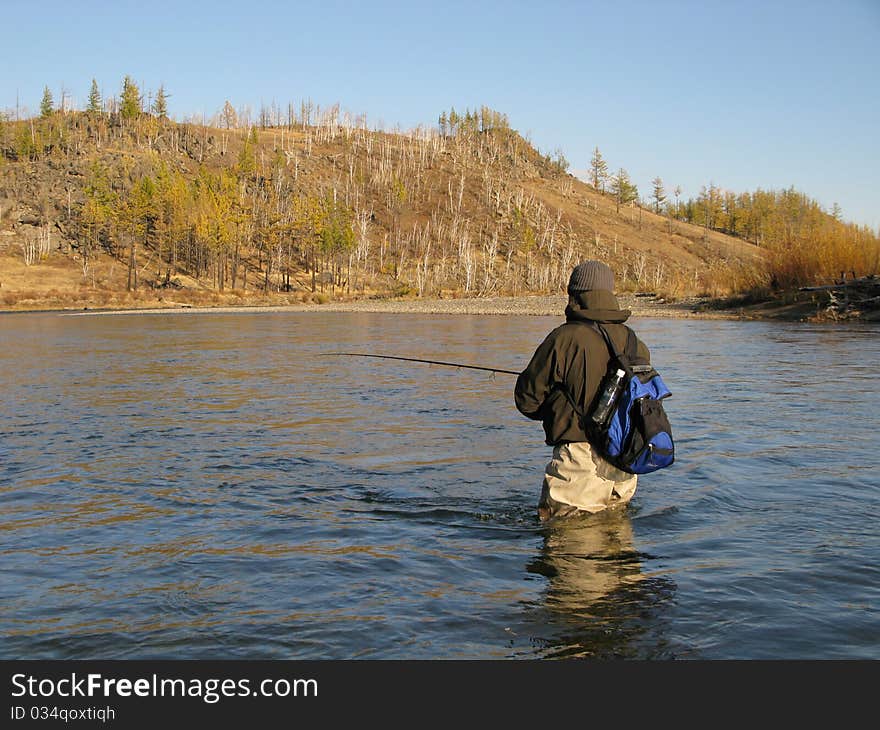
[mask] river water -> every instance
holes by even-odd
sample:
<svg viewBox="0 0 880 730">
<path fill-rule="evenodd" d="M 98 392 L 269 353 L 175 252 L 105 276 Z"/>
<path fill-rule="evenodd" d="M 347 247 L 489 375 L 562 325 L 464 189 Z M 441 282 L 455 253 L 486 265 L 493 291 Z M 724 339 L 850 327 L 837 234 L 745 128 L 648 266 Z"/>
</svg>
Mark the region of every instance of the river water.
<svg viewBox="0 0 880 730">
<path fill-rule="evenodd" d="M 327 356 L 334 351 L 363 351 L 520 369 L 559 317 L 264 312 L 75 316 L 50 313 L 0 316 L 0 658 L 265 659 L 621 657 L 647 659 L 880 658 L 880 451 L 878 439 L 880 339 L 876 327 L 662 319 L 632 319 L 674 395 L 666 403 L 678 444 L 674 467 L 643 478 L 628 509 L 544 528 L 533 516 L 548 454 L 539 423 L 523 418 L 512 405 L 513 376 L 395 361 Z"/>
</svg>

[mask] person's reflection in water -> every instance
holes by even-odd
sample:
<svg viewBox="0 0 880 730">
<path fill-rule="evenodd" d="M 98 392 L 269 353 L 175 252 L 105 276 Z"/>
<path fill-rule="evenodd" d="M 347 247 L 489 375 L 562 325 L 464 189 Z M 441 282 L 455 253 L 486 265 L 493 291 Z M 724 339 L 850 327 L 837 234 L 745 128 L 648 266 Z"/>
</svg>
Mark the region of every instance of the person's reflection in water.
<svg viewBox="0 0 880 730">
<path fill-rule="evenodd" d="M 550 613 L 540 633 L 550 630 L 553 635 L 539 637 L 546 644 L 545 657 L 654 658 L 672 658 L 662 634 L 664 621 L 659 607 L 673 595 L 674 583 L 666 577 L 646 575 L 642 571 L 641 556 L 634 547 L 632 523 L 626 507 L 620 507 L 594 514 L 553 520 L 544 528 L 544 542 L 541 553 L 528 567 L 529 572 L 541 574 L 549 580 L 543 607 Z"/>
</svg>

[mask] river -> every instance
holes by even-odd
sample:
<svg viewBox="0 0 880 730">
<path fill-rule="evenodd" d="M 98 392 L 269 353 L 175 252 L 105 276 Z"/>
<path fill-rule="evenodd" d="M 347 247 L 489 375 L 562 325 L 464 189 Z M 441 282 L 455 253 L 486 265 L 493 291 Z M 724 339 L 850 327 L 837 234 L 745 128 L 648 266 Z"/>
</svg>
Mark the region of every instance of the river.
<svg viewBox="0 0 880 730">
<path fill-rule="evenodd" d="M 585 657 L 655 659 L 880 659 L 880 450 L 878 440 L 880 337 L 871 325 L 816 325 L 681 319 L 633 319 L 673 395 L 666 403 L 678 446 L 674 467 L 643 477 L 628 509 L 546 527 L 534 519 L 542 472 L 550 454 L 539 425 L 513 408 L 513 376 L 412 363 L 331 356 L 334 351 L 366 351 L 520 370 L 559 317 L 302 312 L 71 316 L 49 313 L 0 315 L 0 659 L 393 659 Z"/>
</svg>

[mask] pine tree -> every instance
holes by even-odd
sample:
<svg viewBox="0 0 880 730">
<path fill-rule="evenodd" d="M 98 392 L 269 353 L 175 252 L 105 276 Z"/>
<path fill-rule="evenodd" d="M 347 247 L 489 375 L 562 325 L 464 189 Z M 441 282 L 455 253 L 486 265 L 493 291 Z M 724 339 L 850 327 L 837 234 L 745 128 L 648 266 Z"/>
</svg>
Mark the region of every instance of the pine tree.
<svg viewBox="0 0 880 730">
<path fill-rule="evenodd" d="M 222 113 L 222 117 L 226 128 L 231 129 L 238 126 L 238 118 L 235 110 L 229 100 L 226 100 Z"/>
<path fill-rule="evenodd" d="M 256 134 L 255 127 L 251 127 L 251 131 L 245 138 L 244 143 L 238 157 L 238 169 L 239 175 L 243 178 L 250 176 L 256 171 L 256 157 L 254 149 Z"/>
<path fill-rule="evenodd" d="M 45 85 L 40 107 L 41 117 L 45 118 L 51 116 L 54 111 L 54 102 L 52 94 L 48 86 Z"/>
<path fill-rule="evenodd" d="M 559 173 L 565 173 L 570 166 L 561 149 L 557 147 L 549 160 L 551 164 Z"/>
<path fill-rule="evenodd" d="M 606 162 L 602 157 L 598 147 L 596 147 L 591 161 L 590 174 L 591 183 L 596 190 L 600 192 L 604 192 L 604 188 L 608 177 L 608 167 Z"/>
<path fill-rule="evenodd" d="M 91 88 L 88 99 L 87 111 L 93 113 L 100 113 L 103 109 L 103 103 L 96 79 L 92 78 Z"/>
<path fill-rule="evenodd" d="M 717 228 L 721 212 L 721 190 L 711 182 L 709 187 L 702 186 L 700 193 L 696 201 L 697 208 L 701 213 L 701 222 L 707 232 L 710 229 Z"/>
<path fill-rule="evenodd" d="M 682 193 L 682 189 L 680 185 L 678 185 L 672 190 L 676 200 L 675 203 L 675 217 L 680 220 L 684 217 L 681 209 L 680 200 L 679 200 Z"/>
<path fill-rule="evenodd" d="M 153 103 L 152 112 L 160 119 L 167 119 L 167 95 L 162 84 L 160 85 Z"/>
<path fill-rule="evenodd" d="M 136 119 L 142 112 L 142 104 L 139 89 L 130 76 L 125 76 L 123 83 L 120 112 L 122 117 L 126 119 Z"/>
<path fill-rule="evenodd" d="M 611 178 L 611 192 L 614 196 L 616 201 L 617 211 L 619 213 L 620 206 L 633 201 L 637 199 L 638 195 L 637 187 L 632 183 L 627 172 L 621 167 L 617 174 Z"/>
<path fill-rule="evenodd" d="M 654 207 L 656 213 L 660 212 L 661 208 L 667 197 L 662 180 L 659 176 L 652 179 Z"/>
<path fill-rule="evenodd" d="M 457 134 L 459 124 L 461 120 L 460 116 L 455 111 L 454 107 L 452 107 L 448 118 L 449 127 L 451 136 Z"/>
</svg>

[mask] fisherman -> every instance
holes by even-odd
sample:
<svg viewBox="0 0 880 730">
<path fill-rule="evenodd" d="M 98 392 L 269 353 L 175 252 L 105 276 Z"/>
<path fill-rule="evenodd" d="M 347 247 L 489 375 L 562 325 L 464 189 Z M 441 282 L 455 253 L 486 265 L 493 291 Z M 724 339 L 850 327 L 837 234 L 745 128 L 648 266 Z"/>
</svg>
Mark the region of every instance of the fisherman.
<svg viewBox="0 0 880 730">
<path fill-rule="evenodd" d="M 538 508 L 538 518 L 543 522 L 555 517 L 598 512 L 607 508 L 628 503 L 636 491 L 637 476 L 620 470 L 603 459 L 589 443 L 587 434 L 569 399 L 577 404 L 582 413 L 589 413 L 606 371 L 610 357 L 607 346 L 596 324 L 602 324 L 620 352 L 626 348 L 628 329 L 624 324 L 632 312 L 620 309 L 614 290 L 613 270 L 600 261 L 590 260 L 578 264 L 571 273 L 567 289 L 569 300 L 565 310 L 566 322 L 549 333 L 534 354 L 525 370 L 518 377 L 514 392 L 516 408 L 525 416 L 543 422 L 547 445 L 553 446 L 553 455 L 546 467 Z M 649 362 L 650 352 L 637 337 L 638 356 Z"/>
</svg>

